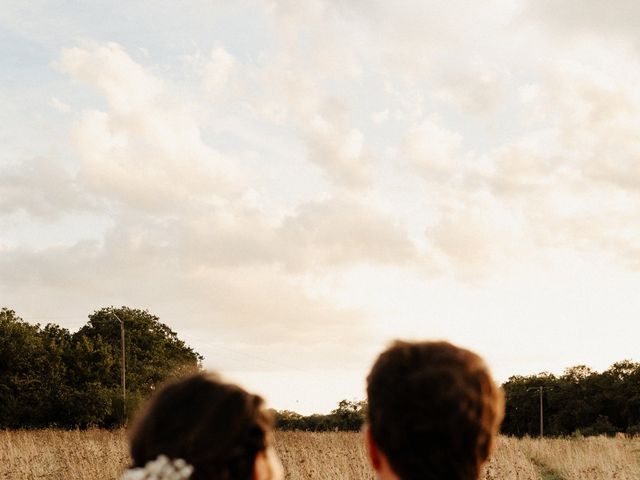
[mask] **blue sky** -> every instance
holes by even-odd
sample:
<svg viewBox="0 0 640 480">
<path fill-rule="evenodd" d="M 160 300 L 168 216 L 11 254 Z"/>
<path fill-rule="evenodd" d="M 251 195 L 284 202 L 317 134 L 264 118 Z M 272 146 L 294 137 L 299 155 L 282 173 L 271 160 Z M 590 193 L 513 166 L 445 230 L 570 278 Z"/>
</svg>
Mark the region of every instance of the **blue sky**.
<svg viewBox="0 0 640 480">
<path fill-rule="evenodd" d="M 640 116 L 639 8 L 635 2 L 493 0 L 489 2 L 396 2 L 249 0 L 236 2 L 5 2 L 0 16 L 0 300 L 28 321 L 79 327 L 93 310 L 107 305 L 127 305 L 152 310 L 206 356 L 205 365 L 262 392 L 274 406 L 306 412 L 331 410 L 341 398 L 362 398 L 364 377 L 377 352 L 393 338 L 445 338 L 477 350 L 485 356 L 499 378 L 584 364 L 600 369 L 636 354 L 640 252 L 640 143 L 637 138 Z"/>
</svg>

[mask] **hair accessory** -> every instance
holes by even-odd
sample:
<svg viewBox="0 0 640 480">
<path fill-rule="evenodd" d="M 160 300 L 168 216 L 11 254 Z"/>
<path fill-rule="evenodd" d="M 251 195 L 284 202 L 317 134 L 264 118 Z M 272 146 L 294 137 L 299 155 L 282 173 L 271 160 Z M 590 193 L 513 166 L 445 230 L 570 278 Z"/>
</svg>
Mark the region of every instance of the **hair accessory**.
<svg viewBox="0 0 640 480">
<path fill-rule="evenodd" d="M 122 480 L 188 480 L 193 471 L 193 466 L 187 464 L 185 460 L 181 459 L 170 459 L 164 455 L 160 455 L 154 460 L 146 463 L 145 468 L 134 468 L 126 470 L 123 475 Z"/>
</svg>

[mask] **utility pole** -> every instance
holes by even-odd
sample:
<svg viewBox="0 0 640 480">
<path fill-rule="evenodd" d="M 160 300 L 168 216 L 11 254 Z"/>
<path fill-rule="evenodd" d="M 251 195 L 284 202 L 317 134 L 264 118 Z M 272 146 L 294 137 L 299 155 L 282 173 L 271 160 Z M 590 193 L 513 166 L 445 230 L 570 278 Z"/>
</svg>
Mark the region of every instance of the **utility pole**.
<svg viewBox="0 0 640 480">
<path fill-rule="evenodd" d="M 546 387 L 540 386 L 538 387 L 531 387 L 527 389 L 528 391 L 535 390 L 539 390 L 539 404 L 540 416 L 539 414 L 540 422 L 540 426 L 539 428 L 541 440 L 544 436 L 544 422 L 543 399 L 543 391 L 552 387 Z"/>
<path fill-rule="evenodd" d="M 543 418 L 544 418 L 543 407 L 543 387 L 541 386 L 539 387 L 540 403 L 540 438 L 542 439 L 544 435 Z"/>
<path fill-rule="evenodd" d="M 125 353 L 125 333 L 124 324 L 123 320 L 118 317 L 114 311 L 109 312 L 118 320 L 120 324 L 121 336 L 121 380 L 122 388 L 123 410 L 123 425 L 126 424 L 126 376 Z"/>
</svg>

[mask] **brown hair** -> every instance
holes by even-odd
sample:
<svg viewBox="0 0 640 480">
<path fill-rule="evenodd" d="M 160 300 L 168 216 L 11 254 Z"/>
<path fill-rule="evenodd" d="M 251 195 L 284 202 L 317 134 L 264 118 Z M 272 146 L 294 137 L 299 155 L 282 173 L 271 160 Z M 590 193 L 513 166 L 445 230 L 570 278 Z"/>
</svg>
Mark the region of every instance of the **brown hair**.
<svg viewBox="0 0 640 480">
<path fill-rule="evenodd" d="M 397 341 L 379 356 L 367 378 L 368 418 L 373 439 L 380 450 L 384 453 L 393 469 L 402 480 L 477 480 L 482 467 L 488 457 L 504 411 L 503 393 L 496 386 L 483 360 L 474 353 L 445 342 L 409 342 Z"/>
<path fill-rule="evenodd" d="M 201 373 L 167 384 L 154 394 L 130 431 L 130 451 L 134 467 L 144 467 L 147 462 L 154 460 L 161 454 L 173 459 L 181 458 L 195 468 L 189 480 L 251 480 L 256 455 L 267 448 L 273 421 L 264 407 L 262 398 L 247 392 L 236 385 L 222 382 L 216 375 Z"/>
</svg>

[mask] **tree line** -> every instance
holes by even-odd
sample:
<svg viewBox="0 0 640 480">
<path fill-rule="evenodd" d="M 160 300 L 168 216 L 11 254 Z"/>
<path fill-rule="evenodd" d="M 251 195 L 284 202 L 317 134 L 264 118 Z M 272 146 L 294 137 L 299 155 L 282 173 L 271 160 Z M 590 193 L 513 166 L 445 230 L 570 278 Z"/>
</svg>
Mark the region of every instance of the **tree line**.
<svg viewBox="0 0 640 480">
<path fill-rule="evenodd" d="M 87 323 L 75 333 L 52 323 L 43 327 L 25 322 L 12 310 L 5 308 L 0 309 L 0 428 L 35 428 L 46 427 L 81 428 L 92 426 L 108 428 L 120 425 L 126 421 L 125 412 L 134 412 L 158 384 L 166 380 L 200 368 L 202 357 L 178 338 L 176 333 L 147 311 L 123 307 L 100 309 L 91 314 Z M 123 400 L 121 384 L 121 319 L 125 328 L 126 390 L 126 406 Z"/>
<path fill-rule="evenodd" d="M 366 401 L 359 401 L 341 400 L 335 410 L 328 414 L 314 414 L 305 416 L 295 412 L 286 410 L 282 411 L 274 411 L 276 424 L 276 428 L 280 430 L 297 430 L 321 432 L 326 431 L 357 431 L 361 429 L 366 417 L 366 411 L 367 405 Z"/>
<path fill-rule="evenodd" d="M 625 360 L 616 363 L 601 374 L 585 366 L 577 366 L 566 369 L 563 375 L 557 376 L 549 373 L 527 376 L 512 376 L 503 385 L 506 398 L 506 415 L 501 429 L 504 434 L 518 436 L 539 434 L 540 404 L 540 387 L 542 387 L 543 427 L 544 433 L 552 436 L 577 435 L 612 435 L 617 433 L 640 434 L 640 364 Z"/>
<path fill-rule="evenodd" d="M 0 428 L 35 428 L 46 427 L 79 428 L 90 426 L 110 428 L 121 425 L 126 421 L 125 412 L 134 412 L 159 384 L 171 378 L 201 369 L 202 356 L 192 349 L 154 315 L 145 310 L 109 307 L 98 310 L 90 315 L 87 323 L 75 333 L 54 324 L 43 326 L 26 323 L 11 309 L 0 308 Z M 570 367 L 560 377 L 549 373 L 526 376 L 512 376 L 502 385 L 506 400 L 506 411 L 501 433 L 516 436 L 538 436 L 540 429 L 540 390 L 541 386 L 545 434 L 554 436 L 569 435 L 611 435 L 617 433 L 640 434 L 640 364 L 625 360 L 600 373 L 583 366 Z M 367 402 L 343 400 L 330 414 L 301 415 L 291 411 L 274 411 L 277 428 L 284 430 L 306 430 L 310 431 L 359 430 L 366 419 Z M 125 326 L 126 388 L 126 406 L 122 400 L 120 319 Z"/>
<path fill-rule="evenodd" d="M 548 436 L 578 436 L 626 434 L 640 435 L 640 364 L 625 360 L 616 363 L 604 372 L 599 373 L 585 366 L 577 366 L 566 369 L 563 375 L 559 376 L 548 373 L 526 376 L 512 376 L 502 385 L 506 402 L 505 416 L 501 429 L 502 434 L 513 436 L 537 436 L 540 432 L 540 386 L 542 389 L 543 431 Z M 315 415 L 303 416 L 290 411 L 277 412 L 277 425 L 279 429 L 320 431 L 339 430 L 359 430 L 366 419 L 367 402 L 355 402 L 343 400 L 336 409 L 327 415 Z"/>
</svg>

